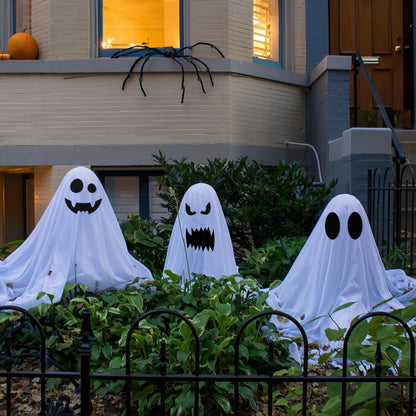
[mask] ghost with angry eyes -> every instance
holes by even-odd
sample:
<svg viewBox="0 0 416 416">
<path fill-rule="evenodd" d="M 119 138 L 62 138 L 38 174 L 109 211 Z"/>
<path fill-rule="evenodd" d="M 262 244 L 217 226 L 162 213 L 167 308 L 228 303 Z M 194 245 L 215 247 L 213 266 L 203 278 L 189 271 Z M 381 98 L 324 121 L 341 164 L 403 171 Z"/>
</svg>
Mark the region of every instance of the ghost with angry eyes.
<svg viewBox="0 0 416 416">
<path fill-rule="evenodd" d="M 328 204 L 300 253 L 282 283 L 269 292 L 267 303 L 274 308 L 285 312 L 297 319 L 304 328 L 310 341 L 325 345 L 329 342 L 325 333 L 325 328 L 348 328 L 354 317 L 369 312 L 377 305 L 387 300 L 385 304 L 378 306 L 379 310 L 391 311 L 404 307 L 416 294 L 415 280 L 407 276 L 400 270 L 385 270 L 376 245 L 366 213 L 360 202 L 353 195 L 342 194 L 333 198 Z M 277 326 L 287 335 L 299 336 L 298 332 L 291 323 Z M 351 302 L 352 305 L 334 312 L 337 308 Z"/>
<path fill-rule="evenodd" d="M 66 174 L 39 222 L 25 242 L 0 264 L 0 304 L 12 304 L 26 308 L 33 307 L 40 303 L 50 302 L 47 295 L 37 299 L 39 291 L 53 296 L 53 302 L 58 302 L 61 298 L 66 282 L 88 285 L 88 291 L 98 293 L 106 290 L 121 289 L 139 277 L 139 282 L 153 279 L 150 271 L 142 264 L 129 254 L 124 238 L 110 202 L 99 179 L 90 169 L 83 167 L 76 167 Z"/>
<path fill-rule="evenodd" d="M 238 268 L 235 261 L 231 239 L 221 205 L 217 195 L 213 187 L 204 183 L 198 183 L 191 186 L 185 193 L 180 205 L 179 210 L 172 232 L 165 261 L 164 270 L 169 270 L 176 274 L 182 276 L 182 285 L 196 274 L 202 274 L 219 279 L 223 276 L 232 276 L 238 274 Z"/>
</svg>

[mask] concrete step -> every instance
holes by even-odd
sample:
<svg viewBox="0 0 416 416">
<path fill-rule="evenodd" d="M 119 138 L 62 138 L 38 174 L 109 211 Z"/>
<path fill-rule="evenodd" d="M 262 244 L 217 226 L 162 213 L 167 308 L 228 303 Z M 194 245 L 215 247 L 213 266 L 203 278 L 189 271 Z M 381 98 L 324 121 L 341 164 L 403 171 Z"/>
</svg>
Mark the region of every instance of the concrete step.
<svg viewBox="0 0 416 416">
<path fill-rule="evenodd" d="M 406 157 L 410 164 L 416 164 L 416 130 L 404 129 L 396 129 L 395 131 L 398 138 L 402 147 L 404 153 Z"/>
</svg>

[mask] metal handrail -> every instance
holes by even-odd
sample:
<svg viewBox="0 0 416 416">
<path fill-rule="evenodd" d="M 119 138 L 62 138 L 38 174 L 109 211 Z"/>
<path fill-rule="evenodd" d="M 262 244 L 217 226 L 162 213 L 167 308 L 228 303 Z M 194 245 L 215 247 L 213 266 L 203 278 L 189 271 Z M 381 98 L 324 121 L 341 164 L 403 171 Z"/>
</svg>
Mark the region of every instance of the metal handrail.
<svg viewBox="0 0 416 416">
<path fill-rule="evenodd" d="M 373 96 L 381 113 L 384 122 L 387 127 L 391 130 L 392 134 L 392 142 L 395 152 L 395 164 L 404 164 L 406 160 L 404 153 L 401 146 L 394 129 L 389 118 L 380 98 L 368 72 L 361 56 L 359 52 L 355 52 L 352 56 L 353 69 L 354 73 L 354 126 L 357 127 L 357 77 L 359 66 L 361 68 L 369 86 Z"/>
</svg>

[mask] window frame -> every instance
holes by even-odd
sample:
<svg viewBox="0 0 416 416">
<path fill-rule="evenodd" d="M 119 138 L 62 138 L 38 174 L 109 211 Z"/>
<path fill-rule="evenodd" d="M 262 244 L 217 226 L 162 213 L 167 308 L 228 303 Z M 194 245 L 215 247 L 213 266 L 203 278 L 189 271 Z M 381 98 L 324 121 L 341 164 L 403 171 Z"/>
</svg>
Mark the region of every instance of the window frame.
<svg viewBox="0 0 416 416">
<path fill-rule="evenodd" d="M 0 2 L 0 50 L 6 53 L 7 51 L 7 45 L 9 37 L 14 33 L 15 21 L 15 17 L 14 19 L 15 13 L 14 0 L 10 2 L 6 1 Z"/>
<path fill-rule="evenodd" d="M 161 176 L 167 174 L 162 170 L 118 169 L 111 169 L 93 168 L 93 170 L 99 179 L 107 193 L 105 182 L 106 182 L 106 177 L 110 177 L 114 176 L 118 177 L 123 176 L 134 176 L 139 178 L 139 214 L 142 219 L 150 219 L 150 203 L 149 180 L 150 177 Z"/>
<path fill-rule="evenodd" d="M 95 49 L 96 51 L 96 56 L 100 58 L 106 57 L 110 57 L 122 49 L 110 48 L 105 48 L 105 49 L 101 47 L 103 40 L 103 0 L 98 0 L 97 3 L 96 15 L 97 17 L 96 28 L 97 26 L 96 35 L 97 36 Z M 180 48 L 184 47 L 188 38 L 189 40 L 189 26 L 188 22 L 189 10 L 189 0 L 179 0 L 179 8 L 180 42 Z M 133 56 L 139 56 L 145 54 L 146 50 L 141 51 L 139 49 Z M 169 47 L 169 44 L 164 46 Z"/>
</svg>

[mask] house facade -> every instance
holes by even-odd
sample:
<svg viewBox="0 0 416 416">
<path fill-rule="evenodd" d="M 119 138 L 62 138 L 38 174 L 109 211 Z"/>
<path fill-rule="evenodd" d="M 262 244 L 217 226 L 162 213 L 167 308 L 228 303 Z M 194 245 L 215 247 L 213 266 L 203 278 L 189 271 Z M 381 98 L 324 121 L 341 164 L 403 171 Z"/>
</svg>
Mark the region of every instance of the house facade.
<svg viewBox="0 0 416 416">
<path fill-rule="evenodd" d="M 5 0 L 0 3 L 0 50 L 7 52 L 7 41 L 13 33 L 26 30 L 32 34 L 38 43 L 39 53 L 37 60 L 1 60 L 0 66 L 0 243 L 26 237 L 40 218 L 65 173 L 75 165 L 90 166 L 101 178 L 120 219 L 134 212 L 157 219 L 161 215 L 155 195 L 154 176 L 161 172 L 153 156 L 160 151 L 168 157 L 202 162 L 215 158 L 235 158 L 246 156 L 271 166 L 281 161 L 304 160 L 313 171 L 317 163 L 307 144 L 317 149 L 325 181 L 331 178 L 329 141 L 340 138 L 349 127 L 350 56 L 329 56 L 329 0 L 143 0 Z M 199 60 L 192 63 L 183 58 L 154 54 L 141 59 L 122 89 L 123 82 L 138 55 L 110 57 L 119 50 L 124 50 L 131 45 L 145 46 L 140 53 L 155 52 L 154 48 L 195 46 L 182 52 Z"/>
</svg>

